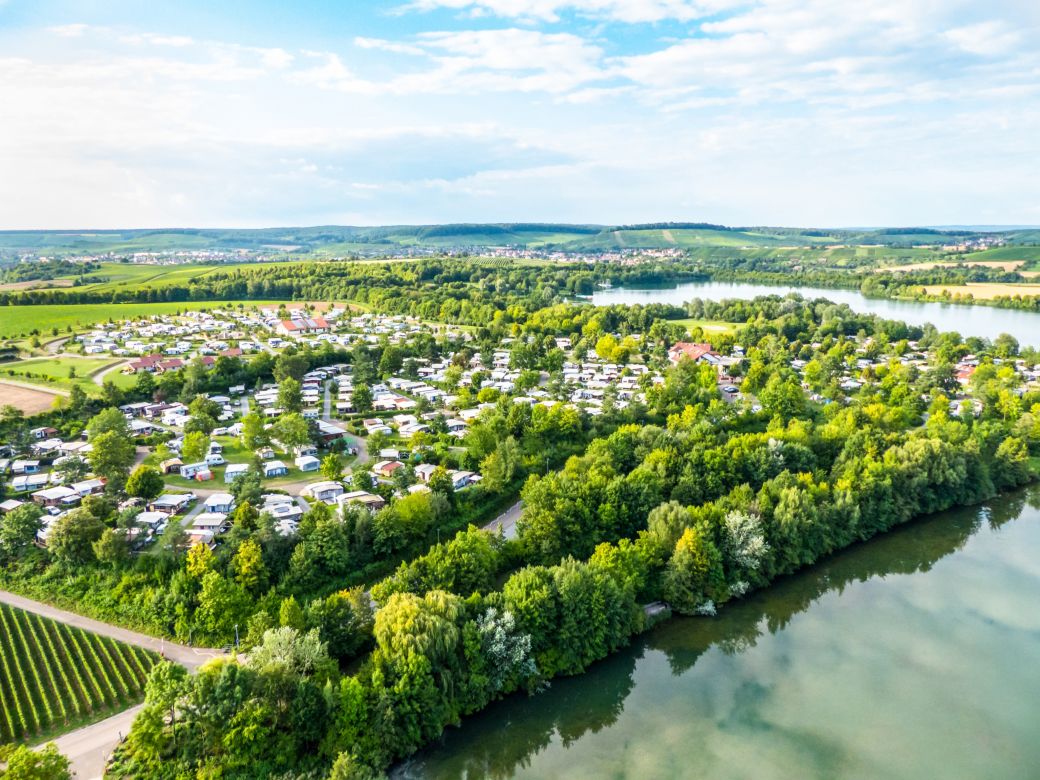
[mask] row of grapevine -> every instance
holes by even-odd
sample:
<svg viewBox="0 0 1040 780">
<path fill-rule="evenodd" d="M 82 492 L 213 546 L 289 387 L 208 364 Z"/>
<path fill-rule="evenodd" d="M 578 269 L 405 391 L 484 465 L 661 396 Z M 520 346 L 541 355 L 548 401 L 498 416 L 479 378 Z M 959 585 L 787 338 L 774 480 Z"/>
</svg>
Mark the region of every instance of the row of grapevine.
<svg viewBox="0 0 1040 780">
<path fill-rule="evenodd" d="M 4 605 L 0 603 L 0 744 L 25 740 L 44 733 L 55 733 L 86 719 L 123 708 L 140 699 L 148 672 L 159 658 L 153 653 Z"/>
</svg>

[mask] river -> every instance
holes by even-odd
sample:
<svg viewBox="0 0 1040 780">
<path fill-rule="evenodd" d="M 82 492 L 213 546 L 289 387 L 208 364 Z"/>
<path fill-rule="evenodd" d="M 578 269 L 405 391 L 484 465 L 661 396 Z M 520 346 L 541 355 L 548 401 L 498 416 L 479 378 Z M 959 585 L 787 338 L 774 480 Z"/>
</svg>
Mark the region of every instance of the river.
<svg viewBox="0 0 1040 780">
<path fill-rule="evenodd" d="M 836 555 L 741 602 L 728 604 L 715 618 L 676 618 L 654 629 L 629 648 L 600 663 L 581 676 L 554 681 L 548 690 L 533 697 L 515 695 L 470 718 L 395 772 L 396 778 L 568 778 L 656 778 L 945 778 L 1037 778 L 1040 769 L 1040 486 L 975 506 L 922 519 Z"/>
<path fill-rule="evenodd" d="M 992 339 L 1003 333 L 1012 334 L 1023 344 L 1040 345 L 1040 313 L 1020 310 L 973 305 L 907 301 L 867 297 L 855 290 L 766 285 L 737 282 L 712 282 L 684 283 L 667 287 L 618 287 L 596 291 L 592 297 L 594 305 L 664 303 L 680 305 L 695 298 L 717 301 L 729 298 L 748 299 L 764 295 L 785 295 L 794 291 L 807 298 L 825 298 L 838 303 L 848 304 L 854 311 L 873 314 L 919 326 L 930 322 L 942 331 L 955 331 L 964 336 L 977 336 Z"/>
</svg>

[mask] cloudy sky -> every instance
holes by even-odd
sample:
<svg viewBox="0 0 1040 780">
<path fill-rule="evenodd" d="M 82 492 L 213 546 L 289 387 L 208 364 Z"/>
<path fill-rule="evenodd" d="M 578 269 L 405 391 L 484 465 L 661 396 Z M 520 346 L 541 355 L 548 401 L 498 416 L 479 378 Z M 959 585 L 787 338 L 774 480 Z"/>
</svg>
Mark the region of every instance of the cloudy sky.
<svg viewBox="0 0 1040 780">
<path fill-rule="evenodd" d="M 153 3 L 119 0 L 0 0 L 0 228 L 239 226 L 515 221 L 623 223 L 672 220 L 805 226 L 1040 224 L 1040 4 L 1033 0 L 611 0 L 251 0 Z"/>
</svg>

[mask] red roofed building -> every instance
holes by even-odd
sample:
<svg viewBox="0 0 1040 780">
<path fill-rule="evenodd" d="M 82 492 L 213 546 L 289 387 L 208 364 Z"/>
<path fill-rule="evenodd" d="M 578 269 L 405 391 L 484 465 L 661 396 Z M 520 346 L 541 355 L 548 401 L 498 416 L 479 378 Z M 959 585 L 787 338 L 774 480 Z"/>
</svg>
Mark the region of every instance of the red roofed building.
<svg viewBox="0 0 1040 780">
<path fill-rule="evenodd" d="M 163 360 L 163 355 L 156 353 L 143 356 L 137 360 L 131 362 L 124 370 L 129 373 L 135 373 L 139 371 L 154 371 L 156 366 Z"/>
<path fill-rule="evenodd" d="M 712 346 L 707 343 L 698 343 L 678 342 L 669 349 L 668 356 L 671 363 L 678 364 L 682 358 L 688 358 L 696 362 L 703 359 L 713 364 L 717 364 L 719 355 L 713 351 Z"/>
<path fill-rule="evenodd" d="M 316 318 L 303 318 L 288 320 L 281 320 L 277 326 L 277 330 L 284 335 L 293 335 L 305 333 L 326 333 L 330 328 L 329 324 L 324 318 L 318 317 Z"/>
</svg>

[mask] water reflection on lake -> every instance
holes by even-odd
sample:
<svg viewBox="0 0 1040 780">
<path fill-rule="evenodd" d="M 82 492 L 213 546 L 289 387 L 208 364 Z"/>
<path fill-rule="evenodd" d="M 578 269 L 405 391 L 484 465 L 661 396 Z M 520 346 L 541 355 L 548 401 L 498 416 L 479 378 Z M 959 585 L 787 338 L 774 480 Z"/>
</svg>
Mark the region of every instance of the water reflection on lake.
<svg viewBox="0 0 1040 780">
<path fill-rule="evenodd" d="M 1029 311 L 970 305 L 904 301 L 864 297 L 859 291 L 791 286 L 775 286 L 736 282 L 692 282 L 666 287 L 621 287 L 599 290 L 591 298 L 595 305 L 665 303 L 680 305 L 695 298 L 717 301 L 729 298 L 748 299 L 764 295 L 785 295 L 794 291 L 809 299 L 825 298 L 834 302 L 848 304 L 854 311 L 873 314 L 919 326 L 930 322 L 942 331 L 955 331 L 965 336 L 978 336 L 992 339 L 1004 332 L 1011 334 L 1024 344 L 1040 345 L 1040 313 Z"/>
<path fill-rule="evenodd" d="M 397 778 L 1036 778 L 1040 772 L 1040 745 L 1036 728 L 1040 707 L 1040 488 L 1033 488 L 972 508 L 933 516 L 853 548 L 722 611 L 718 617 L 673 619 L 579 677 L 556 681 L 541 695 L 512 697 L 473 717 L 394 773 Z"/>
</svg>

